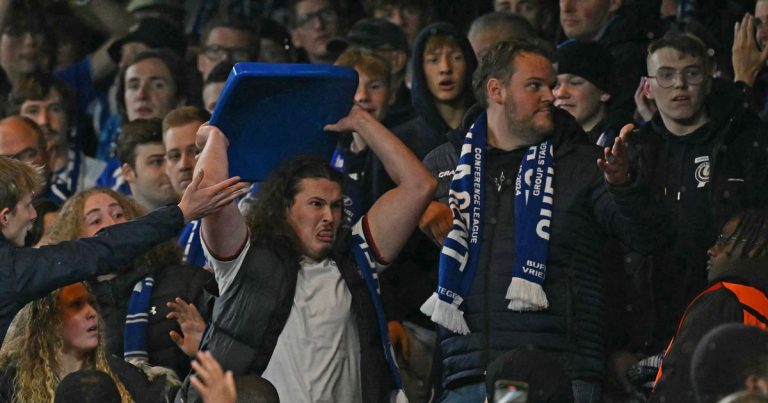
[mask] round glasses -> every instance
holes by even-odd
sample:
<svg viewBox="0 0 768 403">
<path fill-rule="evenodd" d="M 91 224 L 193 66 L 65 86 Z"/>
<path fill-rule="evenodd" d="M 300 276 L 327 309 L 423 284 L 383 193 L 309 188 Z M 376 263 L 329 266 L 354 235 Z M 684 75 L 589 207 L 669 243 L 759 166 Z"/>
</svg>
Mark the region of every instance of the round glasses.
<svg viewBox="0 0 768 403">
<path fill-rule="evenodd" d="M 703 82 L 705 75 L 701 67 L 693 66 L 695 67 L 688 67 L 682 70 L 677 70 L 669 68 L 661 68 L 657 70 L 656 76 L 648 76 L 648 78 L 655 78 L 660 88 L 669 88 L 675 85 L 676 79 L 684 80 L 685 83 L 689 85 L 697 85 Z"/>
</svg>

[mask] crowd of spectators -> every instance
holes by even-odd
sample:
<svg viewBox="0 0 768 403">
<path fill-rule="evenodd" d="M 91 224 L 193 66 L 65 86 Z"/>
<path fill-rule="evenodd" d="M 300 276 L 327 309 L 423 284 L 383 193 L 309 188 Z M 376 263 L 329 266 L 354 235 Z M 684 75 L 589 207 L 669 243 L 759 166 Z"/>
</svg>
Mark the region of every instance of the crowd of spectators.
<svg viewBox="0 0 768 403">
<path fill-rule="evenodd" d="M 217 0 L 0 0 L 0 288 L 0 400 L 12 402 L 88 401 L 267 402 L 681 402 L 768 401 L 768 0 Z M 355 70 L 359 81 L 349 115 L 323 129 L 339 135 L 332 159 L 303 156 L 284 161 L 265 181 L 247 185 L 228 178 L 228 134 L 207 124 L 236 62 L 327 64 Z"/>
</svg>

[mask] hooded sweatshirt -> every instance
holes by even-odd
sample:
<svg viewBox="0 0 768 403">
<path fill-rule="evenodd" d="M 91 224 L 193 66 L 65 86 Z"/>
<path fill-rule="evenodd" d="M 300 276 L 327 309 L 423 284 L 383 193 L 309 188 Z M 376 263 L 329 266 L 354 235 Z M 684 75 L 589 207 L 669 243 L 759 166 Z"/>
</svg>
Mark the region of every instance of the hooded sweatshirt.
<svg viewBox="0 0 768 403">
<path fill-rule="evenodd" d="M 731 215 L 744 208 L 764 206 L 766 201 L 768 154 L 765 143 L 766 139 L 764 126 L 755 115 L 744 108 L 732 83 L 715 81 L 706 105 L 710 120 L 707 124 L 685 136 L 675 136 L 666 129 L 659 114 L 636 136 L 649 163 L 651 183 L 662 195 L 667 214 L 670 218 L 671 236 L 666 243 L 669 247 L 654 258 L 655 306 L 658 313 L 655 335 L 660 338 L 661 345 L 673 335 L 677 322 L 686 304 L 707 284 L 703 268 L 707 259 L 706 250 L 714 241 L 718 230 Z"/>
<path fill-rule="evenodd" d="M 446 134 L 452 129 L 438 112 L 434 97 L 429 90 L 423 66 L 424 50 L 429 39 L 436 35 L 447 36 L 453 38 L 461 49 L 464 55 L 466 65 L 463 94 L 464 104 L 467 109 L 474 103 L 474 96 L 472 92 L 472 75 L 477 66 L 477 61 L 466 35 L 450 24 L 442 22 L 438 22 L 428 26 L 422 30 L 415 40 L 411 59 L 414 67 L 413 72 L 411 95 L 413 106 L 418 116 L 392 130 L 396 136 L 421 160 L 433 149 L 447 141 Z M 394 188 L 394 184 L 384 170 L 380 161 L 375 158 L 369 169 L 368 190 L 371 204 L 387 191 Z"/>
</svg>

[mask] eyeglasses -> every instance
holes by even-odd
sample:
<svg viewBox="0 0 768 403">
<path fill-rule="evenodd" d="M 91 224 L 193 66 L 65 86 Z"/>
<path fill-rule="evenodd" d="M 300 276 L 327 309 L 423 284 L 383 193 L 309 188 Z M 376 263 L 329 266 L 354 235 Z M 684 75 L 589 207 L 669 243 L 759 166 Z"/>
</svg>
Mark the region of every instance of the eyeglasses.
<svg viewBox="0 0 768 403">
<path fill-rule="evenodd" d="M 729 244 L 740 243 L 745 243 L 747 239 L 737 239 L 739 238 L 733 235 L 727 235 L 723 233 L 722 233 L 720 234 L 719 234 L 716 241 L 716 245 L 720 247 L 721 247 L 725 246 Z"/>
<path fill-rule="evenodd" d="M 210 46 L 206 46 L 203 50 L 203 54 L 208 58 L 214 60 L 221 60 L 228 59 L 234 62 L 245 61 L 252 59 L 250 50 L 245 48 L 229 48 L 216 45 L 212 45 Z"/>
<path fill-rule="evenodd" d="M 689 85 L 697 85 L 703 82 L 705 76 L 701 67 L 695 66 L 691 67 L 688 67 L 680 71 L 669 68 L 661 68 L 657 70 L 657 76 L 648 76 L 648 78 L 655 78 L 660 88 L 669 88 L 675 85 L 675 81 L 678 76 Z"/>
<path fill-rule="evenodd" d="M 333 9 L 325 8 L 318 11 L 298 16 L 295 23 L 298 28 L 305 28 L 309 27 L 313 25 L 318 21 L 322 21 L 324 23 L 332 23 L 336 22 L 337 18 L 337 13 Z"/>
</svg>

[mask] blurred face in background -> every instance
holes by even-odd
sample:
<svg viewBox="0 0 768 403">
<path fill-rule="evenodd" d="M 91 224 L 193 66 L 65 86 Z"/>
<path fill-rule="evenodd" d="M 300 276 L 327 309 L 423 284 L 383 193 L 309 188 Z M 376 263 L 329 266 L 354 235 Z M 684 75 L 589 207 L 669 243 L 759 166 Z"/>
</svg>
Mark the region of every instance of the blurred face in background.
<svg viewBox="0 0 768 403">
<path fill-rule="evenodd" d="M 336 11 L 327 0 L 305 0 L 295 4 L 295 11 L 296 17 L 293 29 L 291 33 L 294 46 L 305 50 L 311 62 L 315 63 L 326 61 L 328 54 L 326 47 L 329 40 L 338 35 L 338 16 Z"/>
<path fill-rule="evenodd" d="M 168 128 L 164 134 L 163 138 L 166 151 L 166 171 L 170 180 L 171 184 L 176 192 L 181 195 L 192 180 L 193 176 L 193 171 L 196 164 L 197 148 L 195 143 L 197 130 L 204 122 L 195 121 L 179 126 Z"/>
<path fill-rule="evenodd" d="M 622 0 L 560 0 L 560 21 L 564 32 L 568 38 L 585 40 L 593 38 L 607 23 L 611 17 L 619 8 Z"/>
<path fill-rule="evenodd" d="M 140 61 L 128 67 L 125 76 L 125 93 L 124 98 L 128 120 L 158 118 L 163 118 L 167 112 L 174 108 L 177 104 L 176 94 L 177 90 L 175 82 L 169 69 L 160 58 L 149 58 Z"/>
</svg>

